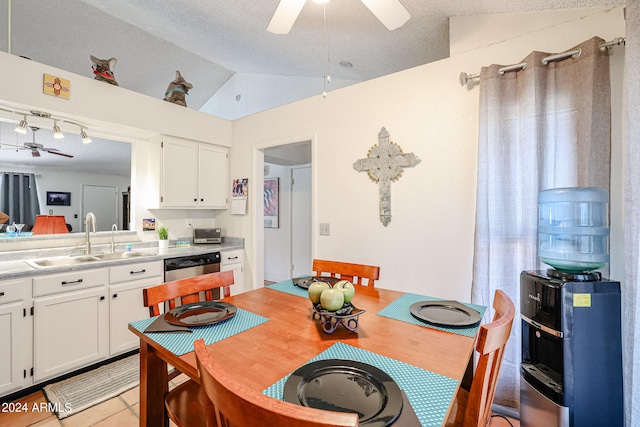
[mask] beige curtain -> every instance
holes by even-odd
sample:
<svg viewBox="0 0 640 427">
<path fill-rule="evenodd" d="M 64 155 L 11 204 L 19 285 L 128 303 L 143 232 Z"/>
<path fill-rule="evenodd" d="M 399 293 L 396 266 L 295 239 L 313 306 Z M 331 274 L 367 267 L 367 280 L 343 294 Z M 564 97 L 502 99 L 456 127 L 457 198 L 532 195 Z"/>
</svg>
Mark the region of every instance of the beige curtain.
<svg viewBox="0 0 640 427">
<path fill-rule="evenodd" d="M 518 309 L 510 340 L 507 347 L 494 402 L 504 406 L 519 408 L 519 371 L 521 338 L 519 308 L 519 275 L 523 270 L 547 269 L 537 258 L 537 196 L 541 190 L 560 187 L 591 186 L 609 189 L 610 163 L 610 95 L 609 62 L 607 53 L 599 51 L 600 38 L 594 38 L 568 50 L 581 49 L 579 57 L 542 64 L 542 59 L 551 53 L 533 52 L 522 61 L 527 64 L 523 70 L 499 74 L 500 65 L 487 66 L 481 70 L 479 144 L 476 225 L 472 302 L 491 307 L 495 291 L 500 288 L 509 295 Z M 489 309 L 485 321 L 494 314 Z"/>
<path fill-rule="evenodd" d="M 624 369 L 626 426 L 640 426 L 640 344 L 640 293 L 637 289 L 640 285 L 640 125 L 640 81 L 638 75 L 640 71 L 640 0 L 629 0 L 627 4 L 627 25 L 625 61 L 626 88 L 627 100 L 625 179 L 625 279 L 622 284 L 623 306 L 623 355 Z"/>
</svg>

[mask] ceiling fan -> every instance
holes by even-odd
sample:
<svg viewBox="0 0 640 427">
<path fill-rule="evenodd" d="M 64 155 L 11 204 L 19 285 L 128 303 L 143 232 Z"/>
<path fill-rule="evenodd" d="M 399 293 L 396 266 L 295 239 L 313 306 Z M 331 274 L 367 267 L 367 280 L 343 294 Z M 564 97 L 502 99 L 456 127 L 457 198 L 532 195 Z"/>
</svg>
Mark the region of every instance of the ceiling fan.
<svg viewBox="0 0 640 427">
<path fill-rule="evenodd" d="M 361 0 L 369 9 L 389 30 L 393 30 L 402 26 L 411 16 L 404 6 L 397 0 Z M 268 31 L 277 34 L 288 34 L 306 2 L 306 0 L 280 0 L 275 12 L 267 28 Z"/>
<path fill-rule="evenodd" d="M 32 142 L 25 142 L 23 147 L 17 146 L 10 146 L 15 149 L 30 150 L 32 157 L 41 157 L 40 151 L 48 152 L 48 153 L 57 155 L 69 158 L 73 158 L 75 156 L 60 152 L 55 148 L 49 148 L 45 147 L 41 144 L 35 143 L 35 134 L 39 129 L 38 127 L 30 126 L 30 128 L 32 131 Z"/>
</svg>

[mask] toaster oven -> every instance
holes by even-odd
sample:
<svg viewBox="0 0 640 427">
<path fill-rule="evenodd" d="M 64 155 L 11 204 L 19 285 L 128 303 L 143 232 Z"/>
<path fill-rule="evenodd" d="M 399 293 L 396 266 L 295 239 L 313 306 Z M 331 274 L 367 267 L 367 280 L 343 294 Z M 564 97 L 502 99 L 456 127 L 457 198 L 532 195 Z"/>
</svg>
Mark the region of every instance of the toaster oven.
<svg viewBox="0 0 640 427">
<path fill-rule="evenodd" d="M 195 228 L 194 231 L 193 240 L 194 244 L 218 244 L 222 242 L 221 229 L 219 228 Z"/>
</svg>

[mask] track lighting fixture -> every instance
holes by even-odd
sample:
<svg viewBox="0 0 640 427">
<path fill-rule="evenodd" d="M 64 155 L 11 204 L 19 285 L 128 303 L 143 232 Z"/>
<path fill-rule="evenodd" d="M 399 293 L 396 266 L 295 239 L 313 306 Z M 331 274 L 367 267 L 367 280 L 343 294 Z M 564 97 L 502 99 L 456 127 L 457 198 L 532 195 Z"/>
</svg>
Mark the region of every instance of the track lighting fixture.
<svg viewBox="0 0 640 427">
<path fill-rule="evenodd" d="M 53 133 L 53 137 L 56 139 L 60 139 L 64 138 L 64 135 L 57 124 L 57 120 L 54 120 Z"/>
<path fill-rule="evenodd" d="M 48 119 L 53 121 L 53 137 L 57 139 L 65 138 L 58 124 L 59 121 L 80 127 L 80 135 L 83 143 L 87 144 L 91 142 L 91 138 L 87 134 L 85 125 L 61 117 L 55 118 L 49 113 L 33 110 L 27 112 L 14 109 L 10 107 L 6 108 L 4 106 L 0 106 L 0 111 L 1 111 L 15 115 L 21 115 L 23 118 L 14 129 L 15 132 L 23 134 L 27 134 L 27 128 L 30 127 L 26 116 L 35 117 L 37 123 L 43 119 Z"/>
</svg>

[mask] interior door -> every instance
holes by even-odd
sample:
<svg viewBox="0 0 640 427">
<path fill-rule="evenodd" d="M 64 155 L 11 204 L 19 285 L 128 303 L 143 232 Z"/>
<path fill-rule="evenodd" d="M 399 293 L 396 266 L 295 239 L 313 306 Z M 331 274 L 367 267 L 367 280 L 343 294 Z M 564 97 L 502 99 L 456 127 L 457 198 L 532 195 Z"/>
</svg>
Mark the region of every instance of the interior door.
<svg viewBox="0 0 640 427">
<path fill-rule="evenodd" d="M 292 167 L 292 192 L 291 196 L 292 204 L 292 217 L 291 222 L 292 232 L 292 277 L 297 277 L 311 274 L 312 262 L 312 216 L 311 207 L 312 203 L 311 192 L 311 165 L 306 165 L 302 167 Z"/>
<path fill-rule="evenodd" d="M 117 187 L 109 186 L 87 185 L 82 185 L 82 217 L 80 221 L 81 227 L 81 231 L 85 231 L 85 218 L 87 213 L 92 212 L 96 217 L 96 231 L 110 231 L 113 224 L 118 224 L 118 192 Z"/>
</svg>

